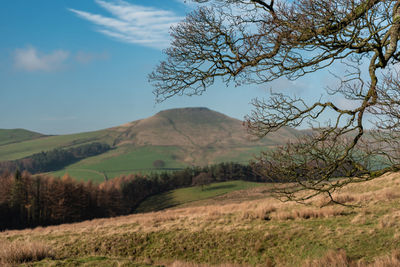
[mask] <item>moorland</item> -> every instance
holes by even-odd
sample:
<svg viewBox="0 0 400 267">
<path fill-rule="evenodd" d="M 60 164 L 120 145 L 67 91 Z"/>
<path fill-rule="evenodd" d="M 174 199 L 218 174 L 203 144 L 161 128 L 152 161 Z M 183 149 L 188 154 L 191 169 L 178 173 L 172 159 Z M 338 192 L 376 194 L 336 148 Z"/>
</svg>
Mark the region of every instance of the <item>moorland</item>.
<svg viewBox="0 0 400 267">
<path fill-rule="evenodd" d="M 198 188 L 193 192 L 175 191 L 167 194 L 177 205 L 172 208 L 164 210 L 105 219 L 98 219 L 77 223 L 21 230 L 4 231 L 0 233 L 0 258 L 4 263 L 15 264 L 27 261 L 29 266 L 230 266 L 398 266 L 400 262 L 400 215 L 398 209 L 400 198 L 400 174 L 392 173 L 359 185 L 351 185 L 337 193 L 337 197 L 348 206 L 326 205 L 328 200 L 321 196 L 311 201 L 306 206 L 294 203 L 283 203 L 270 196 L 269 191 L 271 184 L 250 184 L 247 189 L 237 190 L 220 195 L 210 194 L 221 189 L 221 184 L 212 184 L 204 191 Z M 196 195 L 200 200 L 188 199 L 188 195 Z M 149 200 L 146 205 L 151 208 L 153 202 Z"/>
</svg>

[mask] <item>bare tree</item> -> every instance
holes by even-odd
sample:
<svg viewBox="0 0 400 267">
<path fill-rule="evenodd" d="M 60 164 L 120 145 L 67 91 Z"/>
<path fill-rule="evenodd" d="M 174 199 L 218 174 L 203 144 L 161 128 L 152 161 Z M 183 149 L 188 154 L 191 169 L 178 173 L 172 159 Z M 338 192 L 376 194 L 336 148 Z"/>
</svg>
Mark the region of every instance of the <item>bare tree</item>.
<svg viewBox="0 0 400 267">
<path fill-rule="evenodd" d="M 201 186 L 201 190 L 203 191 L 204 190 L 204 186 L 210 185 L 213 181 L 211 176 L 207 173 L 203 172 L 198 175 L 194 177 L 193 177 L 192 181 L 192 185 L 197 186 Z"/>
<path fill-rule="evenodd" d="M 318 194 L 326 194 L 334 201 L 333 192 L 349 183 L 370 180 L 387 172 L 399 170 L 400 90 L 399 76 L 394 68 L 400 59 L 398 45 L 400 30 L 400 1 L 380 0 L 293 0 L 193 0 L 209 4 L 197 9 L 171 31 L 173 39 L 171 47 L 166 50 L 167 59 L 161 62 L 149 77 L 155 88 L 154 92 L 159 102 L 175 95 L 200 95 L 219 77 L 225 82 L 237 85 L 266 83 L 282 77 L 293 80 L 340 62 L 347 70 L 343 76 L 338 76 L 340 82 L 338 86 L 327 90 L 327 95 L 338 95 L 357 104 L 352 108 L 342 108 L 331 100 L 309 103 L 304 99 L 280 93 L 271 93 L 270 99 L 257 99 L 253 101 L 254 110 L 246 119 L 246 124 L 250 132 L 260 137 L 286 126 L 295 127 L 308 124 L 314 129 L 311 133 L 275 151 L 266 152 L 258 157 L 257 165 L 264 174 L 290 183 L 276 190 L 278 194 L 289 200 L 304 201 Z M 366 120 L 373 121 L 374 129 L 365 130 Z M 330 121 L 322 123 L 320 118 L 329 114 Z"/>
</svg>

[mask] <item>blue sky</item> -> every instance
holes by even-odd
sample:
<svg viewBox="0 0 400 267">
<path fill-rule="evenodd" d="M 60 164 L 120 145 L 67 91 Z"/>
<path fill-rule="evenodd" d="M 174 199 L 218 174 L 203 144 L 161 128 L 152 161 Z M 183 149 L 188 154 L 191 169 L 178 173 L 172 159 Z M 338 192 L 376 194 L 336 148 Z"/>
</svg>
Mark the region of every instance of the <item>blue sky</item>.
<svg viewBox="0 0 400 267">
<path fill-rule="evenodd" d="M 194 6 L 181 0 L 35 0 L 3 0 L 0 12 L 0 128 L 24 128 L 48 134 L 61 134 L 103 129 L 150 116 L 161 110 L 172 108 L 196 106 L 207 107 L 236 118 L 241 119 L 251 111 L 250 101 L 253 97 L 264 97 L 271 86 L 276 90 L 295 90 L 307 99 L 318 97 L 323 93 L 323 86 L 329 78 L 326 71 L 292 83 L 284 80 L 277 81 L 272 84 L 238 88 L 217 84 L 200 97 L 175 97 L 156 105 L 152 89 L 147 80 L 147 76 L 163 57 L 162 50 L 168 46 L 169 39 L 168 30 L 169 26 L 181 20 Z"/>
</svg>

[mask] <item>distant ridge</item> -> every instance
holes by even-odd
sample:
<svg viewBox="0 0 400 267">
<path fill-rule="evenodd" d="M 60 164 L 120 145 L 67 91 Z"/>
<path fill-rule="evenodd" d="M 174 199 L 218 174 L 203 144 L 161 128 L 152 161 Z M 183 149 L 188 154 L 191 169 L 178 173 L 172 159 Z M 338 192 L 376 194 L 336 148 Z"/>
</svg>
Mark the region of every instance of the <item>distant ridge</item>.
<svg viewBox="0 0 400 267">
<path fill-rule="evenodd" d="M 155 116 L 160 116 L 168 118 L 175 121 L 193 121 L 197 123 L 205 124 L 212 123 L 217 123 L 221 122 L 225 120 L 233 120 L 238 121 L 222 113 L 203 107 L 195 107 L 193 108 L 188 108 L 170 109 L 158 112 Z"/>
<path fill-rule="evenodd" d="M 248 137 L 242 125 L 241 121 L 229 117 L 221 113 L 205 108 L 184 108 L 180 109 L 171 109 L 159 112 L 153 116 L 142 120 L 132 122 L 121 127 L 113 128 L 121 133 L 117 145 L 133 144 L 138 145 L 146 145 L 150 144 L 155 145 L 169 146 L 173 145 L 184 146 L 206 146 L 212 144 L 220 144 L 233 143 L 238 144 L 249 141 Z"/>
<path fill-rule="evenodd" d="M 35 132 L 23 129 L 0 129 L 0 146 L 8 144 L 20 142 L 28 140 L 37 139 L 37 138 L 44 137 L 45 135 Z"/>
</svg>

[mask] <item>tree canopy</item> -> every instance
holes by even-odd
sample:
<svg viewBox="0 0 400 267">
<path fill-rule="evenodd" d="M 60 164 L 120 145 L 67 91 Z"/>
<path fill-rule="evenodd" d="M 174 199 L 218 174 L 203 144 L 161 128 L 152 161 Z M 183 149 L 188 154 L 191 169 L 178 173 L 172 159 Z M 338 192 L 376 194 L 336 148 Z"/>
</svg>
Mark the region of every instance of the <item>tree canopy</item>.
<svg viewBox="0 0 400 267">
<path fill-rule="evenodd" d="M 286 126 L 296 127 L 307 124 L 314 130 L 298 140 L 276 150 L 262 153 L 256 163 L 263 174 L 273 178 L 277 176 L 288 182 L 288 186 L 278 187 L 276 192 L 285 199 L 302 201 L 319 194 L 326 194 L 334 202 L 333 192 L 349 183 L 365 181 L 379 176 L 389 171 L 399 170 L 400 86 L 399 75 L 396 69 L 400 56 L 398 45 L 400 29 L 400 1 L 358 0 L 192 0 L 201 3 L 206 3 L 187 15 L 183 21 L 171 29 L 172 40 L 170 48 L 165 50 L 166 60 L 162 61 L 149 76 L 158 102 L 176 95 L 200 95 L 219 78 L 228 84 L 236 85 L 266 83 L 282 77 L 293 80 L 340 62 L 346 69 L 337 87 L 329 87 L 326 95 L 339 95 L 357 104 L 351 108 L 342 108 L 331 100 L 310 103 L 303 98 L 273 92 L 268 99 L 253 99 L 253 113 L 246 117 L 246 124 L 250 132 L 260 137 Z M 374 127 L 366 130 L 365 123 L 370 119 Z M 321 123 L 321 118 L 329 113 L 330 121 Z M 343 180 L 336 177 L 348 177 Z"/>
</svg>

